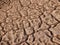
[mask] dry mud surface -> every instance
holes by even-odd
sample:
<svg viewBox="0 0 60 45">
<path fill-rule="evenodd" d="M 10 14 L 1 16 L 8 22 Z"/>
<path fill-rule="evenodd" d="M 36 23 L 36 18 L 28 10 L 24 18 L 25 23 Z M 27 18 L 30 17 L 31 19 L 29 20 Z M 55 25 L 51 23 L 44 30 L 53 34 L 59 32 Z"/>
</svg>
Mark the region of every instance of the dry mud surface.
<svg viewBox="0 0 60 45">
<path fill-rule="evenodd" d="M 0 0 L 0 45 L 60 45 L 60 0 Z"/>
</svg>

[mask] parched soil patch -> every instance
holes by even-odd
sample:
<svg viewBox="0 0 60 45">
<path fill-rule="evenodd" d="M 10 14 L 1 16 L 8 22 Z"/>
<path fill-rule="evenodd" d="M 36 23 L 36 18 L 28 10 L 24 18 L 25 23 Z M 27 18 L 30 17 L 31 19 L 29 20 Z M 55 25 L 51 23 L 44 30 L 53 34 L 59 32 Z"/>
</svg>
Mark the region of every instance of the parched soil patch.
<svg viewBox="0 0 60 45">
<path fill-rule="evenodd" d="M 58 0 L 0 0 L 0 45 L 60 45 L 60 1 Z"/>
</svg>

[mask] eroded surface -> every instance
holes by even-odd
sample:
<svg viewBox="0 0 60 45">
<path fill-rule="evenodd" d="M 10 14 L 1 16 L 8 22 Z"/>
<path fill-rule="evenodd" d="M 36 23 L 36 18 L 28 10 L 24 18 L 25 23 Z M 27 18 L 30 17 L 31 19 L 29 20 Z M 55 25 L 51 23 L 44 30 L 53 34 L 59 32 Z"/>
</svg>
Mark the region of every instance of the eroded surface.
<svg viewBox="0 0 60 45">
<path fill-rule="evenodd" d="M 60 45 L 60 1 L 58 0 L 0 0 L 0 6 L 1 4 L 0 9 L 0 45 Z"/>
</svg>

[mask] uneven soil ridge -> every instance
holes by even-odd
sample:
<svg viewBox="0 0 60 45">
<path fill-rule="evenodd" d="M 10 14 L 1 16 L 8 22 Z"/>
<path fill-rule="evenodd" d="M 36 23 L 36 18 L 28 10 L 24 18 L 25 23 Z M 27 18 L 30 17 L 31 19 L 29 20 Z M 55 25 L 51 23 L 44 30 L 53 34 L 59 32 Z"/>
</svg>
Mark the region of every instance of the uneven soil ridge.
<svg viewBox="0 0 60 45">
<path fill-rule="evenodd" d="M 0 0 L 0 45 L 60 45 L 60 0 Z"/>
</svg>

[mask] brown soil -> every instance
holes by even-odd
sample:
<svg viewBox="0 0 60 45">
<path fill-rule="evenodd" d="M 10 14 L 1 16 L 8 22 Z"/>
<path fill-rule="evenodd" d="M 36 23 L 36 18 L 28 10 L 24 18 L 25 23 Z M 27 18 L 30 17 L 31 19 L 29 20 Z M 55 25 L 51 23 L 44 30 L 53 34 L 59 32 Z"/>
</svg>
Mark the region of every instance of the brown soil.
<svg viewBox="0 0 60 45">
<path fill-rule="evenodd" d="M 0 45 L 60 45 L 60 0 L 0 0 Z"/>
</svg>

